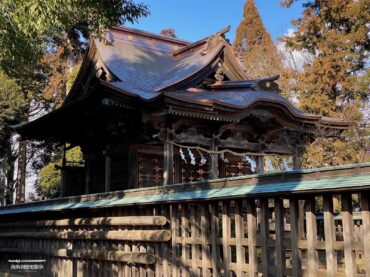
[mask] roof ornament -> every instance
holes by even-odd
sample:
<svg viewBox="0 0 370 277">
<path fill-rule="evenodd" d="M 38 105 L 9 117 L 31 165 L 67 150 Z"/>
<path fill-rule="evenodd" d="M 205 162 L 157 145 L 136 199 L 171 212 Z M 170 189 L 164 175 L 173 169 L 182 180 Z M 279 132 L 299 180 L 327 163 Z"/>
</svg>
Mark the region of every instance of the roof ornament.
<svg viewBox="0 0 370 277">
<path fill-rule="evenodd" d="M 224 75 L 223 67 L 221 62 L 218 63 L 218 68 L 216 70 L 215 75 L 215 79 L 218 81 L 223 81 L 225 76 Z"/>
<path fill-rule="evenodd" d="M 104 41 L 105 44 L 108 45 L 113 45 L 113 41 L 114 41 L 112 32 L 109 30 L 105 32 Z"/>
<path fill-rule="evenodd" d="M 208 37 L 201 53 L 201 55 L 205 55 L 220 43 L 224 41 L 225 41 L 225 33 L 229 31 L 230 29 L 230 25 L 229 25 L 215 34 Z"/>
</svg>

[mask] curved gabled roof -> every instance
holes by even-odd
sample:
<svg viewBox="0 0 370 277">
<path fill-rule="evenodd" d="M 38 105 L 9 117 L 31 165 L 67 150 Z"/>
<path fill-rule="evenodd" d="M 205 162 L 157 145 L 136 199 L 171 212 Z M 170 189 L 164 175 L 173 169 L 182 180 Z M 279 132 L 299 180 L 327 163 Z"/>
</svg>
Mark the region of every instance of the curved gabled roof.
<svg viewBox="0 0 370 277">
<path fill-rule="evenodd" d="M 113 76 L 117 79 L 113 84 L 129 92 L 138 93 L 152 93 L 156 91 L 160 91 L 162 86 L 163 88 L 192 76 L 210 64 L 221 52 L 223 45 L 220 45 L 211 50 L 207 55 L 201 55 L 201 48 L 177 57 L 173 57 L 172 53 L 143 45 L 139 45 L 116 38 L 110 46 L 99 40 L 94 40 L 101 61 Z"/>
<path fill-rule="evenodd" d="M 82 66 L 70 93 L 60 109 L 33 122 L 26 124 L 30 128 L 36 124 L 42 125 L 44 119 L 52 120 L 53 116 L 63 113 L 65 108 L 75 106 L 75 102 L 85 97 L 94 75 L 100 78 L 102 70 L 106 72 L 107 80 L 100 79 L 100 85 L 108 87 L 113 91 L 135 99 L 144 103 L 148 103 L 163 99 L 171 99 L 181 106 L 187 108 L 194 104 L 198 107 L 206 107 L 213 111 L 217 112 L 221 110 L 230 112 L 230 116 L 242 116 L 246 110 L 257 105 L 278 107 L 296 121 L 303 122 L 319 123 L 336 128 L 344 129 L 353 123 L 342 120 L 305 113 L 294 107 L 288 100 L 281 96 L 275 83 L 276 77 L 258 80 L 248 80 L 246 76 L 242 65 L 235 56 L 233 51 L 223 37 L 228 28 L 223 29 L 215 34 L 194 43 L 190 43 L 182 40 L 162 37 L 157 35 L 129 28 L 117 27 L 108 30 L 105 40 L 96 39 L 89 42 L 89 48 Z M 202 89 L 193 87 L 216 70 L 220 61 L 223 61 L 223 69 L 231 76 L 230 80 L 202 86 Z M 22 124 L 19 129 L 26 128 Z"/>
</svg>

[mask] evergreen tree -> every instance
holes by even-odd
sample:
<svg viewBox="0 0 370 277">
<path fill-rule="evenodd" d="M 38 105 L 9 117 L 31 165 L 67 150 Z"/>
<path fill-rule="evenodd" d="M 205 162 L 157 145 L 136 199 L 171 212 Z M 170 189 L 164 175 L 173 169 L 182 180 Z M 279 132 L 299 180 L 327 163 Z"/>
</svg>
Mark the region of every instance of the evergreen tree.
<svg viewBox="0 0 370 277">
<path fill-rule="evenodd" d="M 281 61 L 275 45 L 270 35 L 265 28 L 256 6 L 253 0 L 247 0 L 244 7 L 243 18 L 237 29 L 235 41 L 233 45 L 235 51 L 241 55 L 247 70 L 247 76 L 251 79 L 264 78 L 278 75 L 281 67 Z"/>
<path fill-rule="evenodd" d="M 360 162 L 368 160 L 366 152 L 369 146 L 369 131 L 361 125 L 368 116 L 368 111 L 364 112 L 365 105 L 368 101 L 370 84 L 369 58 L 370 42 L 369 32 L 370 12 L 370 0 L 360 0 L 356 1 L 350 0 L 314 0 L 310 1 L 302 1 L 304 8 L 303 16 L 293 22 L 297 29 L 294 36 L 284 37 L 284 43 L 293 50 L 306 51 L 311 54 L 312 59 L 306 62 L 302 72 L 294 72 L 290 76 L 294 81 L 294 90 L 297 92 L 301 109 L 307 112 L 346 119 L 357 123 L 348 131 L 343 133 L 339 139 L 318 139 L 307 149 L 305 157 L 305 166 L 333 165 Z M 286 0 L 282 4 L 289 7 L 295 0 Z"/>
<path fill-rule="evenodd" d="M 85 48 L 87 39 L 92 35 L 101 36 L 106 27 L 123 24 L 127 21 L 132 22 L 143 16 L 148 15 L 148 10 L 146 6 L 133 0 L 104 0 L 96 1 L 84 0 L 78 1 L 70 0 L 64 1 L 16 0 L 2 0 L 0 4 L 0 71 L 4 72 L 6 78 L 13 79 L 20 88 L 19 97 L 26 98 L 26 104 L 16 111 L 22 114 L 17 119 L 26 119 L 40 111 L 44 111 L 48 106 L 55 107 L 61 103 L 66 93 L 66 85 L 68 73 L 74 74 L 72 69 L 79 61 Z M 11 135 L 0 128 L 0 138 L 7 137 L 0 141 L 1 147 L 6 150 L 0 160 L 0 175 L 5 177 L 4 183 L 9 185 L 15 182 L 11 173 L 13 167 L 9 169 L 8 164 L 16 158 L 10 142 Z M 9 105 L 2 101 L 7 98 L 5 94 L 0 96 L 0 107 Z M 13 187 L 7 187 L 10 197 L 6 203 L 12 203 L 12 193 Z M 25 169 L 23 167 L 21 176 L 23 181 Z M 21 153 L 27 153 L 26 149 L 22 149 Z M 21 146 L 25 148 L 26 144 L 22 143 Z"/>
</svg>

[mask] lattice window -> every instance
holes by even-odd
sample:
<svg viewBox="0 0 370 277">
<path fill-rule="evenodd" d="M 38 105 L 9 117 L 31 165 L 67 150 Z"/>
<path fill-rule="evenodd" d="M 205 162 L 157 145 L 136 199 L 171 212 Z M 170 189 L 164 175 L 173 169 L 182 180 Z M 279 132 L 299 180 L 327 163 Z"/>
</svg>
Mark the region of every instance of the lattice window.
<svg viewBox="0 0 370 277">
<path fill-rule="evenodd" d="M 252 174 L 251 168 L 249 163 L 241 161 L 230 161 L 229 163 L 225 163 L 225 171 L 226 177 L 230 177 L 247 175 Z"/>
<path fill-rule="evenodd" d="M 201 162 L 201 157 L 199 153 L 195 152 L 194 151 L 195 161 L 195 165 L 192 165 L 188 153 L 185 153 L 186 162 L 182 160 L 181 163 L 181 180 L 183 183 L 190 182 L 206 180 L 210 179 L 209 178 L 209 157 L 206 158 L 206 161 L 203 165 Z"/>
<path fill-rule="evenodd" d="M 139 153 L 138 159 L 139 163 L 138 169 L 139 173 L 138 184 L 139 187 L 145 187 L 158 186 L 163 185 L 163 157 L 159 155 Z"/>
</svg>

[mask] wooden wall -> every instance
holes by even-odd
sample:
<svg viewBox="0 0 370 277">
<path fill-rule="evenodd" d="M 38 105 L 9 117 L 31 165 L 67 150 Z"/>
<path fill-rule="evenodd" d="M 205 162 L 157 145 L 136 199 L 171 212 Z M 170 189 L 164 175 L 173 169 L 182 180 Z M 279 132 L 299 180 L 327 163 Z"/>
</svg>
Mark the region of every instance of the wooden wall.
<svg viewBox="0 0 370 277">
<path fill-rule="evenodd" d="M 71 210 L 65 210 L 61 212 L 35 213 L 31 216 L 23 215 L 0 218 L 0 272 L 9 269 L 8 259 L 45 259 L 44 269 L 34 276 L 206 276 L 366 276 L 370 276 L 370 214 L 369 195 L 367 191 L 353 192 L 347 190 L 336 193 L 304 194 L 226 199 L 199 202 L 181 201 L 166 204 Z"/>
</svg>

